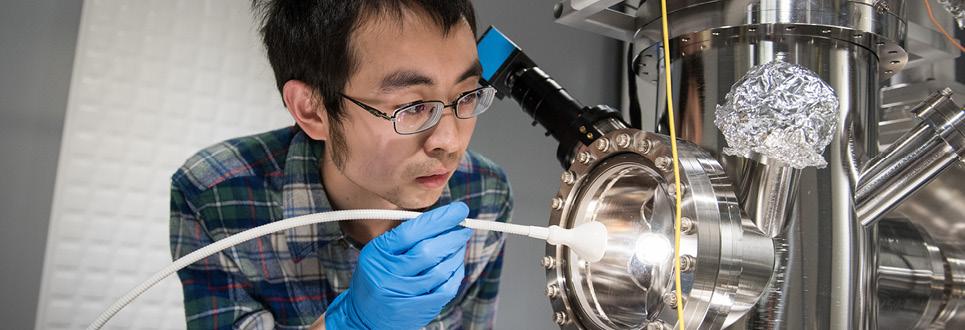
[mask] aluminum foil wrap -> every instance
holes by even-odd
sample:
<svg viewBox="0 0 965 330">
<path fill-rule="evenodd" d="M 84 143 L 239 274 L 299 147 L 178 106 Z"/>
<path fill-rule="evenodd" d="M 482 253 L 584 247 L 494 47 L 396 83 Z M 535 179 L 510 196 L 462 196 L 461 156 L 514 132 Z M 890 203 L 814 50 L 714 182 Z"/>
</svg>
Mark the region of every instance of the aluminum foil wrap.
<svg viewBox="0 0 965 330">
<path fill-rule="evenodd" d="M 715 124 L 721 131 L 728 145 L 723 151 L 727 155 L 748 157 L 752 152 L 799 169 L 811 166 L 822 168 L 828 164 L 822 155 L 830 141 L 835 128 L 839 105 L 834 90 L 816 74 L 805 67 L 776 60 L 752 68 L 734 85 L 725 97 L 724 105 L 717 105 Z"/>
</svg>

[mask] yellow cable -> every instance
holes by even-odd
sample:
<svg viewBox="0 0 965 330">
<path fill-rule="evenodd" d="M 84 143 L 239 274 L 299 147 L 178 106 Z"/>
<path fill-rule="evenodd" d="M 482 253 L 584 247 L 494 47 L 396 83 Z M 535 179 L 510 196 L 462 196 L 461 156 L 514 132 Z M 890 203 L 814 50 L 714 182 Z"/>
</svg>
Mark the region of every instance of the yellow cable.
<svg viewBox="0 0 965 330">
<path fill-rule="evenodd" d="M 680 258 L 681 224 L 682 202 L 681 184 L 679 168 L 679 160 L 676 139 L 676 132 L 674 114 L 670 59 L 669 30 L 668 26 L 667 1 L 661 0 L 661 12 L 662 32 L 666 81 L 666 93 L 670 131 L 673 166 L 675 195 L 674 232 L 674 259 L 675 281 L 675 291 L 676 307 L 679 329 L 685 330 L 682 293 L 681 284 L 681 263 Z"/>
</svg>

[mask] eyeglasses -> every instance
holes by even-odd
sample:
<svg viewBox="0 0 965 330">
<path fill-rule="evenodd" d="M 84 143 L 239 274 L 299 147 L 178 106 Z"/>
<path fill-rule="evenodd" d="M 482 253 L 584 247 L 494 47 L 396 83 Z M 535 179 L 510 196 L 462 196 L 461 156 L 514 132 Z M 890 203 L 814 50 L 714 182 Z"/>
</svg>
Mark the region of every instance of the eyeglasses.
<svg viewBox="0 0 965 330">
<path fill-rule="evenodd" d="M 344 94 L 340 95 L 375 116 L 392 122 L 395 130 L 398 134 L 407 135 L 419 133 L 430 129 L 436 125 L 442 117 L 445 108 L 453 108 L 455 116 L 462 119 L 470 119 L 484 112 L 491 106 L 496 92 L 495 87 L 485 86 L 474 90 L 463 93 L 451 104 L 446 104 L 442 101 L 420 101 L 405 105 L 395 110 L 391 116 L 375 108 L 365 104 Z"/>
</svg>

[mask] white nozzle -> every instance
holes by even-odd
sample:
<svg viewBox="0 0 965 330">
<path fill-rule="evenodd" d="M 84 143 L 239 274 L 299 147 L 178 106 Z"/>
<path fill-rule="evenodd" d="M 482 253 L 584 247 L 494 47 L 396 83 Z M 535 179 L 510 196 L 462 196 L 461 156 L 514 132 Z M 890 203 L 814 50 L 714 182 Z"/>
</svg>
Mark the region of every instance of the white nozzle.
<svg viewBox="0 0 965 330">
<path fill-rule="evenodd" d="M 570 229 L 566 229 L 555 225 L 549 227 L 549 234 L 546 240 L 548 243 L 556 245 L 561 244 L 566 245 L 585 260 L 589 262 L 596 262 L 602 259 L 607 249 L 607 229 L 601 222 L 589 222 Z"/>
<path fill-rule="evenodd" d="M 461 223 L 464 227 L 483 230 L 496 231 L 526 236 L 543 240 L 552 245 L 566 245 L 585 260 L 591 262 L 599 261 L 603 256 L 607 248 L 607 228 L 599 222 L 589 222 L 570 229 L 563 228 L 555 225 L 550 227 L 532 226 L 468 219 Z"/>
</svg>

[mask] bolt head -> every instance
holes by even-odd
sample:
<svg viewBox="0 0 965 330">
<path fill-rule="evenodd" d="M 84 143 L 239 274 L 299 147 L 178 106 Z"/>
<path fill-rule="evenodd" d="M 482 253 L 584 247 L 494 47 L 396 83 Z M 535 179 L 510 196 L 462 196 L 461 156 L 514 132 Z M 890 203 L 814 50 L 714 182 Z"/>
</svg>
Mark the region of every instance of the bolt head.
<svg viewBox="0 0 965 330">
<path fill-rule="evenodd" d="M 650 153 L 653 147 L 653 142 L 648 139 L 645 139 L 645 138 L 640 140 L 637 144 L 637 151 L 640 153 L 645 155 Z"/>
<path fill-rule="evenodd" d="M 567 322 L 568 324 L 569 319 L 566 313 L 564 312 L 556 312 L 554 315 L 554 321 L 556 324 L 561 326 L 566 324 Z"/>
<path fill-rule="evenodd" d="M 551 205 L 552 209 L 557 210 L 561 209 L 563 205 L 563 201 L 561 198 L 557 197 L 556 197 L 551 200 Z"/>
<path fill-rule="evenodd" d="M 597 150 L 601 152 L 606 152 L 608 151 L 610 142 L 607 138 L 599 138 L 594 144 Z"/>
<path fill-rule="evenodd" d="M 570 171 L 565 171 L 561 176 L 561 181 L 567 185 L 571 185 L 575 183 L 576 175 L 574 172 Z"/>
<path fill-rule="evenodd" d="M 551 284 L 546 287 L 545 293 L 548 298 L 553 299 L 559 297 L 560 293 L 560 287 L 555 284 Z"/>
<path fill-rule="evenodd" d="M 670 172 L 674 169 L 672 167 L 673 163 L 672 159 L 670 157 L 662 156 L 655 159 L 655 163 L 656 167 L 662 171 L 666 172 Z"/>
<path fill-rule="evenodd" d="M 676 308 L 677 304 L 676 294 L 675 291 L 672 291 L 667 293 L 662 297 L 663 301 L 668 307 L 673 309 Z"/>
<path fill-rule="evenodd" d="M 556 197 L 552 199 L 551 204 L 552 209 L 557 210 L 561 209 L 563 206 L 563 201 L 560 197 Z"/>
<path fill-rule="evenodd" d="M 546 269 L 553 269 L 556 265 L 556 261 L 554 260 L 556 259 L 551 256 L 544 256 L 541 261 L 541 265 Z"/>
<path fill-rule="evenodd" d="M 696 231 L 696 222 L 691 219 L 687 217 L 682 217 L 681 220 L 681 233 L 689 235 L 694 234 Z"/>
<path fill-rule="evenodd" d="M 589 152 L 583 151 L 584 152 L 580 152 L 577 156 L 577 160 L 582 164 L 587 165 L 592 162 L 593 158 L 591 154 Z"/>
<path fill-rule="evenodd" d="M 623 148 L 625 149 L 630 147 L 632 141 L 631 137 L 627 134 L 621 134 L 616 137 L 616 143 L 618 147 Z"/>
<path fill-rule="evenodd" d="M 681 258 L 681 272 L 685 273 L 689 273 L 694 271 L 696 267 L 696 262 L 697 262 L 695 257 L 690 255 L 682 255 Z"/>
</svg>

